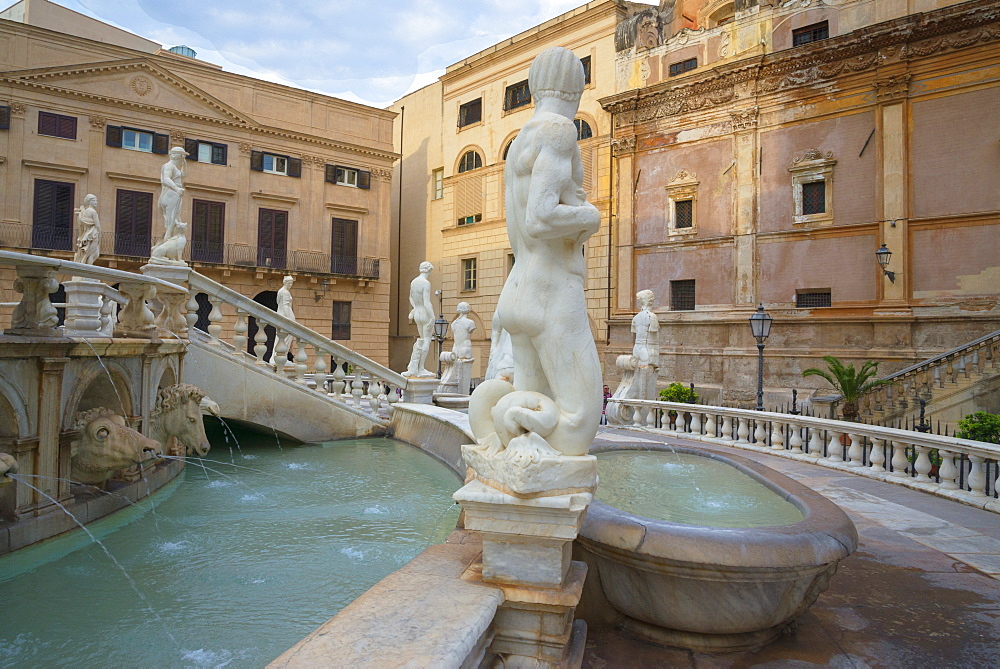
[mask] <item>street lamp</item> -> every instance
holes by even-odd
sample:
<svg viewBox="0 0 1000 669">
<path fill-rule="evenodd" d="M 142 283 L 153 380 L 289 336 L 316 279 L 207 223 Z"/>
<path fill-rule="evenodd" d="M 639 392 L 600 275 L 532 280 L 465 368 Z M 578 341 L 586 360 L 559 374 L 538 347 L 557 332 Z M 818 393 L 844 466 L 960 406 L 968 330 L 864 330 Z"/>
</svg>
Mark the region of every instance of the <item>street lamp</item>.
<svg viewBox="0 0 1000 669">
<path fill-rule="evenodd" d="M 758 373 L 757 396 L 757 405 L 756 410 L 763 411 L 763 357 L 764 343 L 769 335 L 772 322 L 772 318 L 764 310 L 762 304 L 759 304 L 756 312 L 751 316 L 749 320 L 753 336 L 757 340 L 758 354 Z"/>
<path fill-rule="evenodd" d="M 879 249 L 875 253 L 877 261 L 885 276 L 889 278 L 890 282 L 894 283 L 895 277 L 895 272 L 889 271 L 887 269 L 892 253 L 887 247 L 885 243 L 882 243 Z"/>
<path fill-rule="evenodd" d="M 448 328 L 448 323 L 443 315 L 443 292 L 440 290 L 436 290 L 435 293 L 439 298 L 439 316 L 434 322 L 434 332 L 438 347 L 438 364 L 437 375 L 439 379 L 442 377 L 442 366 L 441 362 L 442 344 L 446 336 Z"/>
</svg>

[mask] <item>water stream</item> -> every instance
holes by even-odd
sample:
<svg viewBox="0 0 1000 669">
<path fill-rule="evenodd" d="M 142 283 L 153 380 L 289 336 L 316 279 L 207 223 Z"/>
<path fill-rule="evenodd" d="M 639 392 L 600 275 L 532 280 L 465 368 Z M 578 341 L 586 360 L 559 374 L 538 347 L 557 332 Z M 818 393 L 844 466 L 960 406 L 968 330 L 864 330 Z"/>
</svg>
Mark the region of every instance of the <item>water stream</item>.
<svg viewBox="0 0 1000 669">
<path fill-rule="evenodd" d="M 0 666 L 260 667 L 272 660 L 389 573 L 397 569 L 429 545 L 445 540 L 459 514 L 449 495 L 462 484 L 452 472 L 432 458 L 407 445 L 384 439 L 356 440 L 276 448 L 273 436 L 240 432 L 243 451 L 255 468 L 230 468 L 234 479 L 212 476 L 192 462 L 182 477 L 147 502 L 87 526 L 122 569 L 80 531 L 0 558 L 0 578 L 11 615 L 0 616 Z M 217 460 L 212 465 L 228 465 L 228 454 L 212 451 Z M 141 595 L 131 588 L 122 570 L 128 573 Z M 157 516 L 141 511 L 156 503 Z"/>
</svg>

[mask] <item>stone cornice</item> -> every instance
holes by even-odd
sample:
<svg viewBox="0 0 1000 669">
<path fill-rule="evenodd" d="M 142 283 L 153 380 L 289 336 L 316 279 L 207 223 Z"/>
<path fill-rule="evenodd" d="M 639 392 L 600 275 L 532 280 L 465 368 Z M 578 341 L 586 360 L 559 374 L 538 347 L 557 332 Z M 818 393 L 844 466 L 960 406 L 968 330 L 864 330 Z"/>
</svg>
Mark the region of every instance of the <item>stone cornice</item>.
<svg viewBox="0 0 1000 669">
<path fill-rule="evenodd" d="M 867 27 L 842 36 L 818 42 L 811 46 L 792 49 L 722 65 L 715 69 L 679 82 L 665 82 L 643 89 L 636 89 L 600 99 L 601 107 L 615 115 L 615 127 L 633 124 L 754 99 L 758 96 L 806 86 L 846 74 L 864 72 L 889 59 L 904 61 L 1000 40 L 1000 7 L 988 0 L 973 1 L 927 13 L 913 15 Z"/>
</svg>

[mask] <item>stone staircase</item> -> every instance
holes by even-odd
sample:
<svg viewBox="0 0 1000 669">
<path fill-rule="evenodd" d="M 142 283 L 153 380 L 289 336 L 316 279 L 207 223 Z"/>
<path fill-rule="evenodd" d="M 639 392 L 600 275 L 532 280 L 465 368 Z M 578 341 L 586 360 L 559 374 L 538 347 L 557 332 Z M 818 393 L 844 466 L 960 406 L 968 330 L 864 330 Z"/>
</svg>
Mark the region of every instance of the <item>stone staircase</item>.
<svg viewBox="0 0 1000 669">
<path fill-rule="evenodd" d="M 1000 329 L 961 346 L 928 359 L 885 377 L 891 383 L 868 394 L 860 402 L 861 415 L 864 420 L 878 424 L 891 425 L 908 419 L 916 421 L 920 410 L 920 400 L 924 400 L 926 414 L 953 432 L 962 417 L 979 410 L 1000 411 Z"/>
</svg>

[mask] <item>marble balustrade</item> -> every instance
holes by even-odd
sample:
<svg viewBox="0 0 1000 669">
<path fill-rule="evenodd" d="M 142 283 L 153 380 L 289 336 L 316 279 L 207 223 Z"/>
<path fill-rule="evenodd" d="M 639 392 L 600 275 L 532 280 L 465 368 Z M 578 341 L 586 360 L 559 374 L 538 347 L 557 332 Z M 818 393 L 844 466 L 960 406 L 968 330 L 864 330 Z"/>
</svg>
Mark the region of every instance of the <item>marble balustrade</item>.
<svg viewBox="0 0 1000 669">
<path fill-rule="evenodd" d="M 967 504 L 1000 512 L 998 481 L 1000 474 L 1000 445 L 885 427 L 805 416 L 721 407 L 646 400 L 610 400 L 621 404 L 613 425 L 650 431 L 808 461 L 951 498 Z"/>
</svg>

